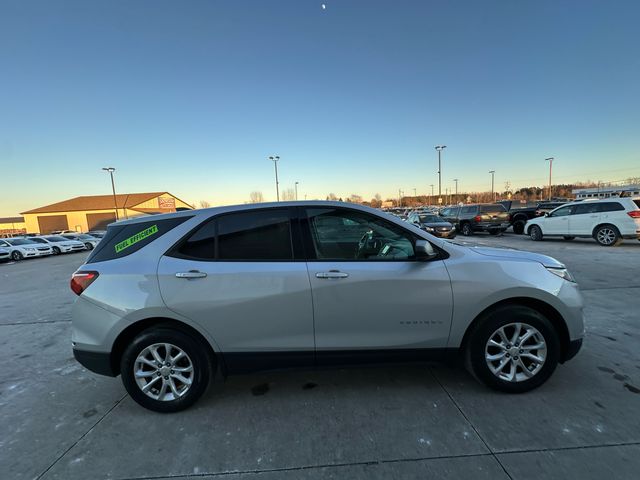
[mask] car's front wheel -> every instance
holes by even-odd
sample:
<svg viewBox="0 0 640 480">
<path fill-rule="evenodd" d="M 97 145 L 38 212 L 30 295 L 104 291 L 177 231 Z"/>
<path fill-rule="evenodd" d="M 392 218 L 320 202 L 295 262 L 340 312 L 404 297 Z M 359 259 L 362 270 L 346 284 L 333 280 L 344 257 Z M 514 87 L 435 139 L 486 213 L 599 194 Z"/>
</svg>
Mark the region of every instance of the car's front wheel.
<svg viewBox="0 0 640 480">
<path fill-rule="evenodd" d="M 14 261 L 19 261 L 23 259 L 24 258 L 22 254 L 18 251 L 16 250 L 12 252 L 11 257 Z"/>
<path fill-rule="evenodd" d="M 526 221 L 520 220 L 518 220 L 513 223 L 513 232 L 516 234 L 523 234 L 524 232 Z"/>
<path fill-rule="evenodd" d="M 559 361 L 560 355 L 560 343 L 558 335 L 552 323 L 536 310 L 524 306 L 508 305 L 494 310 L 479 322 L 471 333 L 467 345 L 467 366 L 476 377 L 491 388 L 511 393 L 522 393 L 533 389 L 541 385 L 551 376 Z"/>
<path fill-rule="evenodd" d="M 120 366 L 123 384 L 131 397 L 140 405 L 151 410 L 164 413 L 180 411 L 192 405 L 206 391 L 211 371 L 211 362 L 206 348 L 201 341 L 173 328 L 159 327 L 147 330 L 136 336 L 123 353 Z"/>
<path fill-rule="evenodd" d="M 542 231 L 540 227 L 536 225 L 533 225 L 529 230 L 529 234 L 531 239 L 535 241 L 540 241 L 543 239 L 543 235 Z"/>
<path fill-rule="evenodd" d="M 53 248 L 52 246 L 53 255 L 59 255 L 61 252 L 60 248 L 56 246 L 54 246 Z"/>
<path fill-rule="evenodd" d="M 461 227 L 461 233 L 465 236 L 470 236 L 473 234 L 473 230 L 470 224 L 468 223 L 464 223 Z"/>
</svg>

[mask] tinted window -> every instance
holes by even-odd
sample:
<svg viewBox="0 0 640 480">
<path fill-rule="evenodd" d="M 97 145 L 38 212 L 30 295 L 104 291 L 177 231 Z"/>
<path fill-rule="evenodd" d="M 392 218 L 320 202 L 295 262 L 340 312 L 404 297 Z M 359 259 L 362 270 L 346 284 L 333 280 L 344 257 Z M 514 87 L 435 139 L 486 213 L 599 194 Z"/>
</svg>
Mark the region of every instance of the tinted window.
<svg viewBox="0 0 640 480">
<path fill-rule="evenodd" d="M 64 237 L 60 236 L 48 236 L 43 238 L 51 242 L 63 242 L 67 240 Z"/>
<path fill-rule="evenodd" d="M 574 207 L 573 215 L 582 214 L 595 213 L 600 211 L 600 205 L 596 203 L 580 203 Z"/>
<path fill-rule="evenodd" d="M 307 210 L 312 243 L 316 258 L 321 260 L 325 259 L 359 261 L 407 260 L 414 257 L 413 240 L 410 234 L 399 227 L 378 217 L 361 212 L 343 209 L 325 208 L 312 208 Z"/>
<path fill-rule="evenodd" d="M 284 209 L 270 209 L 264 210 L 241 212 L 216 217 L 204 224 L 183 242 L 178 249 L 178 256 L 204 260 L 247 260 L 292 260 L 292 246 L 291 231 L 288 210 Z"/>
<path fill-rule="evenodd" d="M 484 205 L 480 206 L 480 212 L 483 213 L 502 213 L 507 211 L 504 206 L 500 204 L 495 204 L 497 205 Z"/>
<path fill-rule="evenodd" d="M 617 202 L 604 202 L 598 204 L 599 210 L 597 210 L 601 212 L 616 211 L 620 211 L 624 210 L 624 209 L 623 205 Z"/>
<path fill-rule="evenodd" d="M 45 240 L 40 238 L 32 238 L 33 242 L 45 244 L 49 243 Z"/>
<path fill-rule="evenodd" d="M 421 215 L 419 218 L 421 223 L 445 223 L 447 222 L 443 219 L 435 215 Z"/>
<path fill-rule="evenodd" d="M 152 220 L 145 222 L 121 225 L 115 224 L 109 226 L 106 234 L 88 258 L 86 263 L 92 263 L 110 260 L 124 257 L 137 251 L 149 244 L 169 231 L 192 217 L 190 216 L 179 217 L 159 220 Z"/>
<path fill-rule="evenodd" d="M 290 223 L 287 210 L 263 210 L 238 213 L 222 216 L 217 221 L 217 260 L 289 260 L 293 259 Z"/>
<path fill-rule="evenodd" d="M 472 214 L 476 212 L 476 208 L 478 207 L 472 206 L 462 207 L 460 214 Z"/>
</svg>

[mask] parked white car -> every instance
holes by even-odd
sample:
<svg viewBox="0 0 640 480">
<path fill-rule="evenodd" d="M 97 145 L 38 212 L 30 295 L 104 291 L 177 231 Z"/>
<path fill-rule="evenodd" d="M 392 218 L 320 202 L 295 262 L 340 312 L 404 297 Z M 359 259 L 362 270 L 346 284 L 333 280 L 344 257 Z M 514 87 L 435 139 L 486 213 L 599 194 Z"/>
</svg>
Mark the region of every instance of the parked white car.
<svg viewBox="0 0 640 480">
<path fill-rule="evenodd" d="M 88 234 L 77 233 L 73 234 L 63 234 L 59 235 L 66 239 L 71 240 L 76 240 L 82 242 L 85 246 L 87 250 L 91 250 L 96 247 L 100 240 L 100 239 Z"/>
<path fill-rule="evenodd" d="M 70 240 L 58 235 L 49 235 L 47 236 L 29 237 L 33 241 L 41 244 L 45 244 L 51 247 L 54 255 L 62 253 L 67 253 L 81 251 L 86 249 L 84 243 L 76 240 Z"/>
<path fill-rule="evenodd" d="M 526 226 L 526 232 L 532 239 L 537 241 L 542 240 L 544 236 L 561 236 L 566 240 L 572 240 L 577 237 L 588 238 L 594 238 L 601 246 L 612 246 L 619 245 L 623 239 L 640 239 L 640 198 L 622 197 L 603 199 L 585 200 L 570 203 L 555 209 L 541 217 L 529 220 Z"/>
<path fill-rule="evenodd" d="M 26 238 L 16 237 L 14 238 L 0 239 L 0 246 L 9 250 L 11 258 L 16 261 L 18 261 L 27 258 L 51 255 L 53 253 L 52 248 L 48 245 L 42 245 L 31 240 L 31 238 Z"/>
</svg>

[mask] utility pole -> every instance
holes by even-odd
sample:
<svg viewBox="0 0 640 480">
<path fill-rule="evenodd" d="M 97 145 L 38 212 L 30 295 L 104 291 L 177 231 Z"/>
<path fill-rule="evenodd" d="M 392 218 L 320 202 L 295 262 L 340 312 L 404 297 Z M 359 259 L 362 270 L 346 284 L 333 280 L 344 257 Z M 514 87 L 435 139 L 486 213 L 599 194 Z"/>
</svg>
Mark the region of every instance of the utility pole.
<svg viewBox="0 0 640 480">
<path fill-rule="evenodd" d="M 429 198 L 429 206 L 431 206 L 432 200 L 432 198 L 434 194 L 434 184 L 430 184 L 431 190 L 431 196 Z"/>
<path fill-rule="evenodd" d="M 109 172 L 111 180 L 113 197 L 115 210 L 116 218 L 117 221 L 119 218 L 117 202 L 116 197 L 115 186 L 114 182 L 113 173 L 116 169 L 113 167 L 103 167 L 102 170 Z"/>
<path fill-rule="evenodd" d="M 297 180 L 295 183 L 295 199 L 297 202 L 298 198 L 298 186 L 299 182 Z"/>
<path fill-rule="evenodd" d="M 279 203 L 279 187 L 278 174 L 277 163 L 281 157 L 277 156 L 269 156 L 268 158 L 274 162 L 275 174 L 275 182 L 276 188 L 277 200 Z"/>
<path fill-rule="evenodd" d="M 552 166 L 554 159 L 554 157 L 550 157 L 545 159 L 545 161 L 549 161 L 549 189 L 548 200 L 550 201 L 552 198 Z"/>
<path fill-rule="evenodd" d="M 402 207 L 402 193 L 401 189 L 398 189 L 398 206 L 401 207 Z"/>
<path fill-rule="evenodd" d="M 494 178 L 495 170 L 494 170 L 487 172 L 491 174 L 491 193 L 492 201 L 495 202 L 494 185 Z"/>
<path fill-rule="evenodd" d="M 455 178 L 457 179 L 453 179 L 455 183 L 455 196 L 457 202 L 458 192 L 458 183 L 459 179 Z"/>
<path fill-rule="evenodd" d="M 441 154 L 442 150 L 446 148 L 446 145 L 438 145 L 434 147 L 437 150 L 438 154 L 438 181 L 439 191 L 438 189 L 439 194 L 439 198 L 441 198 Z"/>
</svg>

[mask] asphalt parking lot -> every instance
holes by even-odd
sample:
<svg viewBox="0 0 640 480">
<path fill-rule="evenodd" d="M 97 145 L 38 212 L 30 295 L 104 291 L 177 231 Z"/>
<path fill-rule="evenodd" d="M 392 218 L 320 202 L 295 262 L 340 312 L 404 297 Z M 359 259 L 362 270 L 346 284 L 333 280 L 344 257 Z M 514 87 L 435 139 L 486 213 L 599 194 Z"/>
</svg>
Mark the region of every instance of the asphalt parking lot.
<svg viewBox="0 0 640 480">
<path fill-rule="evenodd" d="M 235 377 L 216 384 L 196 406 L 179 414 L 163 415 L 144 410 L 127 397 L 119 378 L 101 377 L 88 372 L 73 360 L 70 343 L 70 310 L 74 297 L 67 285 L 70 276 L 87 254 L 74 254 L 0 265 L 0 454 L 0 471 L 5 479 L 141 479 L 352 478 L 599 479 L 638 479 L 640 470 L 640 241 L 626 241 L 616 248 L 604 248 L 589 240 L 532 242 L 526 237 L 508 234 L 502 237 L 474 236 L 468 241 L 492 245 L 502 245 L 549 254 L 566 263 L 584 290 L 587 335 L 582 351 L 538 390 L 522 395 L 506 395 L 487 390 L 459 368 L 444 365 L 268 373 Z"/>
</svg>

